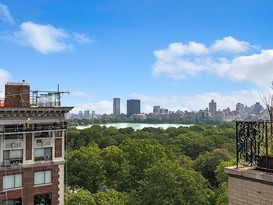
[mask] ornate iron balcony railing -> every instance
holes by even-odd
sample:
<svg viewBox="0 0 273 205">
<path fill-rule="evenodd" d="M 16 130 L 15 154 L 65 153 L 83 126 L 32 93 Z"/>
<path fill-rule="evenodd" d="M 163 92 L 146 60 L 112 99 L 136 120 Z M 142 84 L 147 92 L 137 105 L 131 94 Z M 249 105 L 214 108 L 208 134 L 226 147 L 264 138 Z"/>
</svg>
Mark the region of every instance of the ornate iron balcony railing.
<svg viewBox="0 0 273 205">
<path fill-rule="evenodd" d="M 273 157 L 270 156 L 270 147 L 273 147 L 272 144 L 273 140 L 272 135 L 272 131 L 273 121 L 236 121 L 236 156 L 237 168 L 240 163 L 240 165 L 251 166 L 255 166 L 260 169 L 265 169 L 266 171 L 273 170 Z M 272 163 L 271 161 L 272 158 Z"/>
</svg>

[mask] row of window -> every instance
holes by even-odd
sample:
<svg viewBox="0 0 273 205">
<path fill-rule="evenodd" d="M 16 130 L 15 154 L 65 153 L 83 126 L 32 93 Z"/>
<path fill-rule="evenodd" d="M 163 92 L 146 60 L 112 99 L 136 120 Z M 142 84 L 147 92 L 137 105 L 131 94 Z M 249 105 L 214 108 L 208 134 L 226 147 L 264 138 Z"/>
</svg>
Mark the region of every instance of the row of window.
<svg viewBox="0 0 273 205">
<path fill-rule="evenodd" d="M 7 175 L 3 176 L 3 190 L 14 189 L 23 187 L 22 186 L 22 174 L 16 174 L 12 175 Z M 48 171 L 42 171 L 34 172 L 34 185 L 37 185 L 48 184 L 52 182 L 52 171 L 50 170 L 46 170 Z"/>
<path fill-rule="evenodd" d="M 14 162 L 22 163 L 23 161 L 23 150 L 21 149 L 15 149 L 11 150 L 4 150 L 3 153 L 3 158 L 4 162 L 6 160 L 10 161 L 10 163 L 16 163 Z M 52 147 L 47 147 L 43 148 L 35 148 L 34 151 L 34 160 L 36 161 L 51 160 L 52 158 Z"/>
<path fill-rule="evenodd" d="M 35 132 L 34 135 L 35 138 L 52 138 L 53 136 L 53 132 Z M 15 134 L 5 134 L 4 137 L 5 140 L 23 139 L 23 134 L 21 133 L 17 133 Z M 62 137 L 63 131 L 58 131 L 60 130 L 56 131 L 55 132 L 55 137 Z"/>
<path fill-rule="evenodd" d="M 37 195 L 34 196 L 34 204 L 37 205 L 51 205 L 51 194 L 49 193 L 45 194 Z M 20 205 L 24 204 L 22 202 L 22 198 L 18 198 L 14 199 L 6 200 L 3 201 L 3 205 Z"/>
</svg>

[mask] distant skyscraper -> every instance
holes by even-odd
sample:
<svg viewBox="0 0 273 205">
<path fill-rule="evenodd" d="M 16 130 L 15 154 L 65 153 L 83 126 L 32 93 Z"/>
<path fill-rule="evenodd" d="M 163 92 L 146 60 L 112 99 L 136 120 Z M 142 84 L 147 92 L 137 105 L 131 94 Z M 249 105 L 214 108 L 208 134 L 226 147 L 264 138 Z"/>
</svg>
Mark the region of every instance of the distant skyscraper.
<svg viewBox="0 0 273 205">
<path fill-rule="evenodd" d="M 130 117 L 134 114 L 140 114 L 140 100 L 134 99 L 130 99 L 132 100 L 127 100 L 127 116 Z"/>
<path fill-rule="evenodd" d="M 236 105 L 236 110 L 238 111 L 242 111 L 244 108 L 244 104 L 238 102 Z"/>
<path fill-rule="evenodd" d="M 119 116 L 120 114 L 120 98 L 114 98 L 113 101 L 113 115 L 115 116 Z"/>
<path fill-rule="evenodd" d="M 212 99 L 210 103 L 209 104 L 209 111 L 211 114 L 215 114 L 217 110 L 217 106 L 216 102 Z"/>
<path fill-rule="evenodd" d="M 262 112 L 263 108 L 261 104 L 259 103 L 261 102 L 256 102 L 253 106 L 253 110 L 255 114 L 258 114 L 261 110 Z"/>
<path fill-rule="evenodd" d="M 160 106 L 153 106 L 153 114 L 160 114 Z"/>
</svg>

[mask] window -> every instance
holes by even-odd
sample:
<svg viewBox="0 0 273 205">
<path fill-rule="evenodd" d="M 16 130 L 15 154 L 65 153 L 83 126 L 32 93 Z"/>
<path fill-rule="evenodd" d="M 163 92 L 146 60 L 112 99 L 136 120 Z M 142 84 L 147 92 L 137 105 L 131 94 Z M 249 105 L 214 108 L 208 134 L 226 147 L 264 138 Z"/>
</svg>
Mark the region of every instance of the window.
<svg viewBox="0 0 273 205">
<path fill-rule="evenodd" d="M 19 139 L 23 139 L 23 134 L 5 134 L 4 137 L 5 140 L 10 140 Z"/>
<path fill-rule="evenodd" d="M 52 137 L 52 132 L 35 132 L 35 138 L 47 138 Z"/>
<path fill-rule="evenodd" d="M 43 171 L 35 172 L 34 175 L 34 184 L 37 185 L 43 184 L 47 184 L 52 182 L 51 177 L 52 176 L 51 173 L 52 173 L 51 170 L 46 170 L 48 171 Z"/>
<path fill-rule="evenodd" d="M 52 158 L 52 149 L 51 147 L 47 147 L 45 148 L 35 148 L 34 153 L 34 157 L 35 161 L 51 160 Z"/>
<path fill-rule="evenodd" d="M 22 205 L 22 198 L 16 198 L 18 199 L 5 200 L 3 203 L 3 205 Z"/>
<path fill-rule="evenodd" d="M 55 133 L 55 137 L 62 137 L 63 131 L 56 131 Z"/>
<path fill-rule="evenodd" d="M 14 175 L 7 175 L 3 176 L 3 190 L 18 188 L 22 187 L 22 174 L 16 174 Z"/>
<path fill-rule="evenodd" d="M 48 194 L 36 195 L 34 197 L 34 204 L 37 205 L 51 205 L 51 195 L 50 193 L 46 193 Z"/>
<path fill-rule="evenodd" d="M 8 160 L 12 163 L 18 163 L 16 162 L 22 163 L 23 159 L 23 150 L 21 149 L 16 149 L 12 150 L 4 150 L 3 153 L 3 160 Z"/>
</svg>

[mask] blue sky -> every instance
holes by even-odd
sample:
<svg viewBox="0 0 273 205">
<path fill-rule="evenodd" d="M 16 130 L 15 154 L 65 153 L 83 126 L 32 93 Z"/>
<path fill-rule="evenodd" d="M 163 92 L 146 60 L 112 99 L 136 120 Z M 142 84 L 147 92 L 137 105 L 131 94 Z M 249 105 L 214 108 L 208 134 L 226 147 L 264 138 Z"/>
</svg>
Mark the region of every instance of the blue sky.
<svg viewBox="0 0 273 205">
<path fill-rule="evenodd" d="M 70 91 L 69 95 L 62 96 L 63 105 L 71 105 L 75 107 L 72 112 L 76 113 L 80 110 L 93 110 L 97 113 L 112 113 L 112 102 L 114 97 L 121 97 L 122 111 L 126 113 L 126 100 L 134 98 L 141 99 L 141 112 L 152 112 L 152 107 L 156 105 L 173 110 L 195 110 L 206 109 L 210 100 L 214 99 L 217 103 L 217 109 L 235 108 L 236 103 L 240 102 L 249 106 L 260 100 L 260 93 L 264 93 L 273 79 L 273 23 L 273 6 L 270 0 L 257 1 L 213 0 L 208 1 L 198 0 L 98 0 L 65 1 L 61 0 L 22 0 L 18 1 L 0 0 L 0 95 L 3 97 L 5 83 L 26 80 L 30 85 L 32 90 L 56 90 L 59 83 L 61 91 Z"/>
</svg>

